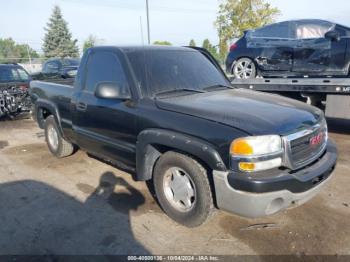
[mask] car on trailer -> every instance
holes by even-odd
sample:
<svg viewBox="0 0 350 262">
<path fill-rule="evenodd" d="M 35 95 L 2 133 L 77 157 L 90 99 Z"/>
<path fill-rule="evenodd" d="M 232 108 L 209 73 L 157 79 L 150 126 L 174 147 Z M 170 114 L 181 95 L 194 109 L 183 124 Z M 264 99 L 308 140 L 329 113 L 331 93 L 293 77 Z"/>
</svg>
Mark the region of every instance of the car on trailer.
<svg viewBox="0 0 350 262">
<path fill-rule="evenodd" d="M 306 76 L 311 77 L 346 77 L 349 75 L 350 55 L 350 28 L 342 25 L 323 20 L 313 19 L 304 19 L 298 20 L 286 21 L 272 24 L 259 28 L 246 31 L 243 36 L 230 47 L 229 53 L 226 59 L 226 71 L 237 79 L 251 79 L 258 76 L 265 77 L 302 77 Z"/>
</svg>

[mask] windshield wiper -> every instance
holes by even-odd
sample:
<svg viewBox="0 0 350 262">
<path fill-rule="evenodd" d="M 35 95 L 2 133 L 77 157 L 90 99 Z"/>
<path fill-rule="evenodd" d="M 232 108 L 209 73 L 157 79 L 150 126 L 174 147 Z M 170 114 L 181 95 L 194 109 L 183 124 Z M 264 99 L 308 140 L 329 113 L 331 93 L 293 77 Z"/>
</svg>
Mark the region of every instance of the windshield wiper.
<svg viewBox="0 0 350 262">
<path fill-rule="evenodd" d="M 206 91 L 195 89 L 184 88 L 180 88 L 178 89 L 168 90 L 159 92 L 155 94 L 156 96 L 169 94 L 181 92 L 185 91 L 198 93 L 203 93 Z"/>
<path fill-rule="evenodd" d="M 222 89 L 233 89 L 233 87 L 231 86 L 219 84 L 215 85 L 209 86 L 203 88 L 203 90 L 209 91 L 213 90 Z"/>
</svg>

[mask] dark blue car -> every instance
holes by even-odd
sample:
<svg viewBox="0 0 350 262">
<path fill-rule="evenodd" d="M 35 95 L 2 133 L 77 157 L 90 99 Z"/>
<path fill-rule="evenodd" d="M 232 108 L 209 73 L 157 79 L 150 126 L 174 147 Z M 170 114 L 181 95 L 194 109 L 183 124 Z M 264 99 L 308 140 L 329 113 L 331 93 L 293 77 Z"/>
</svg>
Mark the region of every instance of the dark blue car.
<svg viewBox="0 0 350 262">
<path fill-rule="evenodd" d="M 254 78 L 258 76 L 267 77 L 297 77 L 308 76 L 312 77 L 329 76 L 348 76 L 349 72 L 350 58 L 350 50 L 348 46 L 350 43 L 350 28 L 324 20 L 308 19 L 297 20 L 281 22 L 245 32 L 244 36 L 231 46 L 226 61 L 226 69 L 227 73 L 231 74 L 236 78 Z"/>
</svg>

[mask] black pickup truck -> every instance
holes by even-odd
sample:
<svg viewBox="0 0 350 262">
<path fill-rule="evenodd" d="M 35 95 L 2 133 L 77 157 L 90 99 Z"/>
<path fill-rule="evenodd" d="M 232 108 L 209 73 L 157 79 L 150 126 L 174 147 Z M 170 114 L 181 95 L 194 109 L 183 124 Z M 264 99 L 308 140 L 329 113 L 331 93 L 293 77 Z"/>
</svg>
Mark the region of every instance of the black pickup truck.
<svg viewBox="0 0 350 262">
<path fill-rule="evenodd" d="M 142 181 L 152 180 L 159 205 L 173 219 L 187 226 L 197 226 L 205 222 L 215 207 L 247 217 L 256 217 L 269 215 L 284 209 L 302 204 L 315 195 L 329 180 L 336 163 L 337 153 L 335 145 L 328 137 L 326 120 L 322 111 L 303 103 L 276 95 L 241 89 L 233 88 L 217 62 L 203 49 L 146 46 L 148 47 L 95 47 L 87 50 L 81 60 L 74 86 L 34 81 L 30 85 L 30 94 L 35 107 L 33 114 L 40 127 L 44 129 L 49 150 L 57 157 L 67 157 L 79 148 L 98 158 L 129 169 L 135 180 Z"/>
</svg>

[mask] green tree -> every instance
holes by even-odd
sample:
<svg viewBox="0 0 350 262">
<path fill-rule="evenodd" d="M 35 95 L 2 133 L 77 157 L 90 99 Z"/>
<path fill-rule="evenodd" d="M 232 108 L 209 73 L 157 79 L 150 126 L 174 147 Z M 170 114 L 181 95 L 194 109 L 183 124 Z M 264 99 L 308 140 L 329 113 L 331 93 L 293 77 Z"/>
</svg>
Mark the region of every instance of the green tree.
<svg viewBox="0 0 350 262">
<path fill-rule="evenodd" d="M 195 39 L 191 39 L 189 43 L 189 46 L 195 47 L 196 45 L 195 41 L 193 40 Z"/>
<path fill-rule="evenodd" d="M 152 44 L 157 45 L 162 45 L 171 46 L 172 44 L 170 42 L 166 41 L 156 41 Z"/>
<path fill-rule="evenodd" d="M 206 39 L 203 41 L 202 48 L 203 48 L 209 51 L 212 56 L 217 60 L 220 62 L 221 62 L 217 49 L 217 47 L 211 44 L 209 40 L 210 39 Z"/>
<path fill-rule="evenodd" d="M 97 42 L 97 38 L 93 35 L 89 35 L 88 39 L 84 41 L 86 42 L 83 43 L 83 51 L 84 53 L 87 49 L 95 46 Z"/>
<path fill-rule="evenodd" d="M 34 58 L 35 58 L 39 57 L 38 53 L 29 46 L 30 45 L 24 44 L 17 44 L 13 39 L 9 38 L 5 39 L 0 39 L 0 63 L 16 63 L 25 62 L 29 60 L 29 57 Z"/>
<path fill-rule="evenodd" d="M 52 57 L 79 57 L 79 50 L 77 46 L 77 39 L 72 40 L 72 36 L 68 28 L 68 24 L 63 18 L 61 10 L 58 6 L 55 6 L 46 28 L 44 28 L 46 32 L 42 49 L 43 49 L 45 57 L 49 58 Z"/>
<path fill-rule="evenodd" d="M 203 42 L 202 47 L 209 51 L 210 50 L 212 46 L 209 40 L 210 39 L 205 39 Z"/>
<path fill-rule="evenodd" d="M 245 30 L 257 28 L 273 22 L 280 13 L 279 9 L 272 6 L 264 0 L 224 0 L 219 6 L 219 10 L 215 25 L 218 31 L 220 42 L 219 46 L 220 52 L 220 56 L 223 57 L 226 55 L 227 49 L 227 42 L 242 36 Z"/>
</svg>

